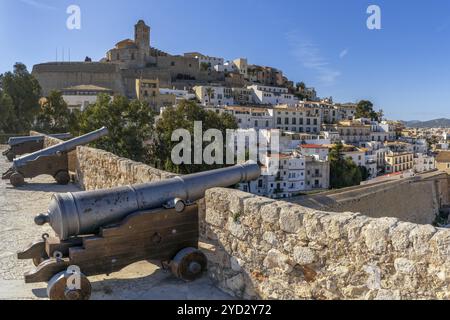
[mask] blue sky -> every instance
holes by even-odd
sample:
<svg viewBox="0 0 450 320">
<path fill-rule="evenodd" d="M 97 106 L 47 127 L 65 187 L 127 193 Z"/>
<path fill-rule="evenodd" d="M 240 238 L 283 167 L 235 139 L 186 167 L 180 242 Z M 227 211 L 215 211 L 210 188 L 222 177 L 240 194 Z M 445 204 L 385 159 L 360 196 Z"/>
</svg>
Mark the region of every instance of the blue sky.
<svg viewBox="0 0 450 320">
<path fill-rule="evenodd" d="M 346 102 L 369 99 L 390 118 L 406 120 L 424 120 L 450 116 L 450 1 L 442 0 L 413 1 L 401 0 L 313 0 L 189 0 L 94 0 L 0 0 L 0 73 L 10 70 L 16 61 L 24 62 L 30 70 L 35 63 L 55 61 L 57 48 L 61 61 L 63 48 L 67 61 L 69 48 L 72 61 L 83 60 L 86 55 L 98 60 L 120 40 L 133 37 L 133 27 L 137 20 L 143 19 L 152 27 L 151 42 L 153 46 L 173 54 L 195 51 L 228 59 L 247 57 L 250 63 L 272 66 L 281 69 L 291 79 L 316 87 L 320 96 L 333 96 L 335 101 Z M 366 27 L 367 9 L 370 4 L 380 5 L 382 30 L 370 30 Z M 66 29 L 67 7 L 73 3 L 81 7 L 81 30 Z"/>
</svg>

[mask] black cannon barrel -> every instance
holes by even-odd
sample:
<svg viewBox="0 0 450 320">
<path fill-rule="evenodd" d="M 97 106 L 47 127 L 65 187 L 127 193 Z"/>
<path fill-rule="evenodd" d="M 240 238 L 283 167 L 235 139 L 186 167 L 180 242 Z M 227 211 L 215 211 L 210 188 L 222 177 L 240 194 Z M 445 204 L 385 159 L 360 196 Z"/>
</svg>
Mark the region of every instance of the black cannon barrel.
<svg viewBox="0 0 450 320">
<path fill-rule="evenodd" d="M 29 136 L 13 137 L 9 138 L 8 143 L 10 146 L 14 146 L 19 144 L 28 142 L 33 141 L 39 142 L 44 140 L 46 135 L 36 135 L 34 136 Z M 71 139 L 73 136 L 69 133 L 62 133 L 60 134 L 49 134 L 48 136 L 53 138 L 65 140 L 66 139 Z"/>
<path fill-rule="evenodd" d="M 98 139 L 109 134 L 107 127 L 102 127 L 102 128 L 79 137 L 74 138 L 56 145 L 50 147 L 30 154 L 19 158 L 14 160 L 14 167 L 19 168 L 31 161 L 35 160 L 42 156 L 48 156 L 53 155 L 59 153 L 69 152 L 76 149 L 77 146 L 85 145 Z"/>
<path fill-rule="evenodd" d="M 193 202 L 204 197 L 206 190 L 215 187 L 227 187 L 235 185 L 241 182 L 247 182 L 258 179 L 261 174 L 260 166 L 254 162 L 248 162 L 241 165 L 178 177 L 158 182 L 102 190 L 60 194 L 54 195 L 47 214 L 37 216 L 35 222 L 40 225 L 46 223 L 50 224 L 60 239 L 65 240 L 73 236 L 92 234 L 98 231 L 100 227 L 121 221 L 127 216 L 137 211 L 161 208 L 170 203 L 183 205 L 187 202 Z"/>
</svg>

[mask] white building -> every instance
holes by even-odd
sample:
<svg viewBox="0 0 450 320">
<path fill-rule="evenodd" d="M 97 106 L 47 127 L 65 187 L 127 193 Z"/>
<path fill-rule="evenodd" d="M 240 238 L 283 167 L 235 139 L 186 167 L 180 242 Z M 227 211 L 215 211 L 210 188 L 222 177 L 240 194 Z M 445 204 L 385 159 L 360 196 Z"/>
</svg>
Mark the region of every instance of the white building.
<svg viewBox="0 0 450 320">
<path fill-rule="evenodd" d="M 197 98 L 203 106 L 229 106 L 234 104 L 232 88 L 220 86 L 195 86 L 193 89 Z"/>
<path fill-rule="evenodd" d="M 99 94 L 106 94 L 112 97 L 113 95 L 113 91 L 109 89 L 97 86 L 91 85 L 80 85 L 76 86 L 70 87 L 61 90 L 63 100 L 65 101 L 68 106 L 69 110 L 73 111 L 75 109 L 82 111 L 90 105 L 96 103 Z"/>
<path fill-rule="evenodd" d="M 414 156 L 414 172 L 419 173 L 435 170 L 436 168 L 435 158 L 434 157 L 424 153 L 416 153 Z"/>
<path fill-rule="evenodd" d="M 160 95 L 175 95 L 176 99 L 176 100 L 180 101 L 181 100 L 192 100 L 196 98 L 196 95 L 193 93 L 191 93 L 187 90 L 181 90 L 166 88 L 161 88 L 159 89 Z"/>
<path fill-rule="evenodd" d="M 302 144 L 304 145 L 299 145 L 298 148 L 303 156 L 310 156 L 314 157 L 318 160 L 327 161 L 328 159 L 329 153 L 329 149 L 328 147 L 323 145 L 307 144 Z"/>
<path fill-rule="evenodd" d="M 266 105 L 290 104 L 294 104 L 299 101 L 293 95 L 289 93 L 287 88 L 280 87 L 276 87 L 257 85 L 254 85 L 246 87 L 252 90 L 254 103 Z"/>
<path fill-rule="evenodd" d="M 271 198 L 288 198 L 296 195 L 306 190 L 305 175 L 305 158 L 297 154 L 278 154 L 267 157 L 262 169 L 263 173 L 259 179 L 249 184 L 241 184 L 240 189 L 246 192 L 250 192 L 256 194 Z"/>
<path fill-rule="evenodd" d="M 253 128 L 257 130 L 266 129 L 273 129 L 273 118 L 266 108 L 249 107 L 235 106 L 228 106 L 223 108 L 225 113 L 228 113 L 232 115 L 236 118 L 238 125 L 239 129 L 248 129 Z"/>
<path fill-rule="evenodd" d="M 224 64 L 224 59 L 219 57 L 217 57 L 207 56 L 197 52 L 194 52 L 190 53 L 185 53 L 184 56 L 187 57 L 192 57 L 198 60 L 200 68 L 202 68 L 202 65 L 208 66 L 209 69 L 213 69 L 217 66 L 223 66 Z"/>
<path fill-rule="evenodd" d="M 320 115 L 307 108 L 290 107 L 286 105 L 284 106 L 278 106 L 272 109 L 269 109 L 269 111 L 273 117 L 274 121 L 274 127 L 281 130 L 294 132 L 301 133 L 306 133 L 319 134 L 321 130 L 321 126 Z"/>
</svg>

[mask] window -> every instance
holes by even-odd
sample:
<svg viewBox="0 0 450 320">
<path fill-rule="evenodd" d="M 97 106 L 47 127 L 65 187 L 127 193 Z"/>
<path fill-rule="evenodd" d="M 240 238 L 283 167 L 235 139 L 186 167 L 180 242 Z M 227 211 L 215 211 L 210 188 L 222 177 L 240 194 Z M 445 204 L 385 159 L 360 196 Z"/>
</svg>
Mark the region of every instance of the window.
<svg viewBox="0 0 450 320">
<path fill-rule="evenodd" d="M 281 118 L 277 118 L 277 124 L 280 125 L 282 124 L 282 122 Z"/>
<path fill-rule="evenodd" d="M 296 118 L 292 118 L 292 124 L 295 125 L 296 125 Z"/>
<path fill-rule="evenodd" d="M 175 62 L 173 60 L 171 63 L 171 66 L 175 66 Z"/>
<path fill-rule="evenodd" d="M 289 118 L 285 118 L 285 125 L 289 125 Z"/>
<path fill-rule="evenodd" d="M 135 60 L 135 55 L 133 52 L 131 55 L 131 60 Z"/>
</svg>

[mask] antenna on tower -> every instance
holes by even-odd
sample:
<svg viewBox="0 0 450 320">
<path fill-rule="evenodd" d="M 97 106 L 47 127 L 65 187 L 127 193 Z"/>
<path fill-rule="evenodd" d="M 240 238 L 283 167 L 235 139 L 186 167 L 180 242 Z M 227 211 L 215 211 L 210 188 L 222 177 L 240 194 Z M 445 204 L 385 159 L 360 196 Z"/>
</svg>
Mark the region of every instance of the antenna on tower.
<svg viewBox="0 0 450 320">
<path fill-rule="evenodd" d="M 68 50 L 68 56 L 69 56 L 68 60 L 70 63 L 71 59 L 70 52 L 70 47 Z"/>
<path fill-rule="evenodd" d="M 64 52 L 64 46 L 62 49 L 62 62 L 64 62 L 64 57 L 65 59 Z"/>
<path fill-rule="evenodd" d="M 58 49 L 56 46 L 56 62 L 58 62 Z"/>
</svg>

